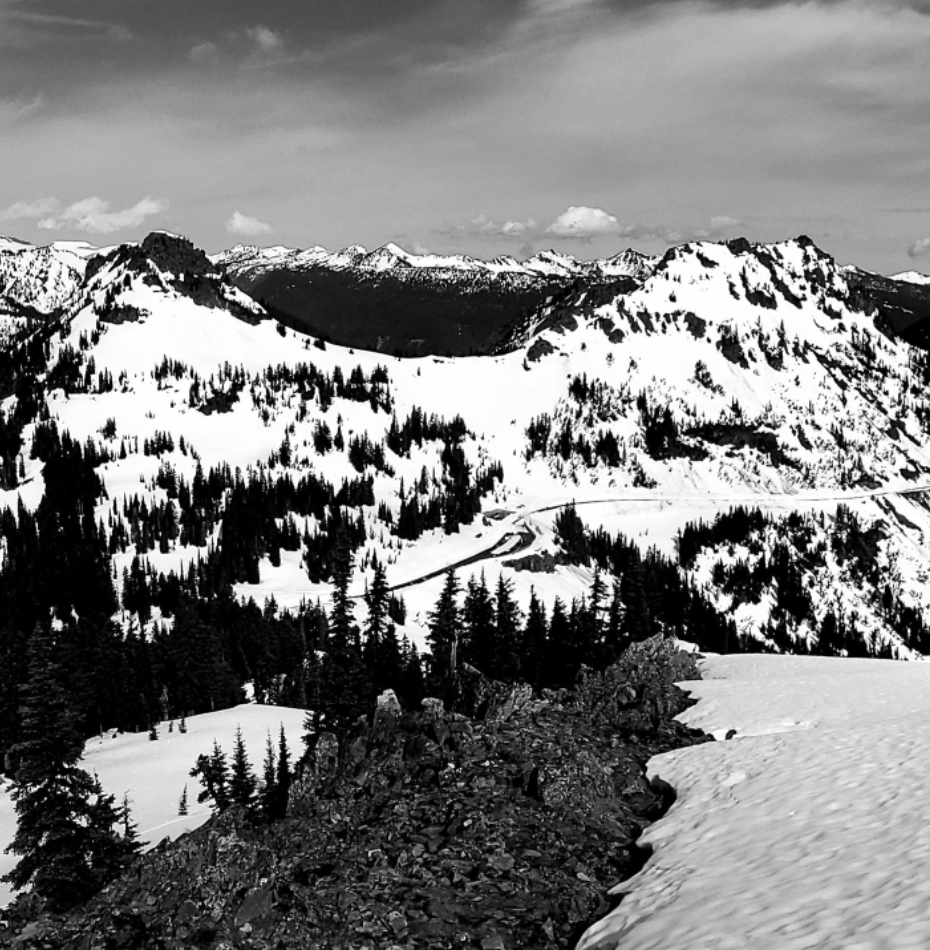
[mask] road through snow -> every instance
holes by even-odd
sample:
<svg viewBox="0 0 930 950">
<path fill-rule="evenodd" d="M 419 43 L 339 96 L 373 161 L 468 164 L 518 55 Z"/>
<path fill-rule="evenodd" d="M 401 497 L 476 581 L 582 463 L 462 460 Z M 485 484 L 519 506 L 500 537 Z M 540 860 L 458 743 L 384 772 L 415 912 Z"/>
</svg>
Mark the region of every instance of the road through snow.
<svg viewBox="0 0 930 950">
<path fill-rule="evenodd" d="M 562 509 L 573 503 L 576 507 L 622 503 L 627 504 L 657 504 L 694 503 L 716 505 L 722 510 L 739 505 L 753 505 L 768 509 L 793 510 L 807 503 L 848 502 L 894 495 L 912 495 L 930 492 L 930 483 L 910 486 L 874 489 L 860 491 L 832 492 L 809 491 L 786 494 L 747 494 L 671 493 L 653 494 L 622 492 L 607 495 L 598 493 L 596 497 L 564 497 L 556 501 L 546 500 L 529 508 L 519 506 L 512 510 L 495 512 L 495 520 L 487 523 L 498 528 L 499 536 L 481 551 L 462 558 L 451 558 L 440 566 L 431 566 L 429 571 L 390 586 L 390 591 L 398 591 L 422 584 L 447 572 L 499 557 L 510 557 L 517 553 L 527 554 L 536 550 L 538 537 L 527 524 L 526 518 Z M 502 546 L 509 538 L 521 538 L 519 546 L 501 551 Z"/>
</svg>

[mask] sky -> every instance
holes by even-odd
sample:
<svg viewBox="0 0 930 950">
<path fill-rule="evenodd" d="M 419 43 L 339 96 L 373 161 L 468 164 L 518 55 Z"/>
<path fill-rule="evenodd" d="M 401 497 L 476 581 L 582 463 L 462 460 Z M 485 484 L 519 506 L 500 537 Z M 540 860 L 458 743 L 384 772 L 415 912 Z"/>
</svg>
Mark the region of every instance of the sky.
<svg viewBox="0 0 930 950">
<path fill-rule="evenodd" d="M 585 258 L 614 254 L 628 245 L 653 253 L 685 240 L 743 237 L 767 242 L 806 234 L 839 259 L 878 271 L 930 270 L 930 0 L 771 0 L 341 0 L 266 0 L 261 5 L 235 0 L 0 0 L 0 233 L 39 243 L 77 238 L 99 244 L 138 239 L 156 227 L 181 232 L 211 252 L 238 243 L 375 247 L 392 240 L 412 251 L 522 256 L 550 247 Z"/>
</svg>

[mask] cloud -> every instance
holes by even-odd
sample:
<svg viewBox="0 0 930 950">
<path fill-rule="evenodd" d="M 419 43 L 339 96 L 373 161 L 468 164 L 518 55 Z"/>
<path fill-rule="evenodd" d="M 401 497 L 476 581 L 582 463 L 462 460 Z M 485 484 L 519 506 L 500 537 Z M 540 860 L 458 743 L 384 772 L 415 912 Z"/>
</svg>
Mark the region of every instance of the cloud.
<svg viewBox="0 0 930 950">
<path fill-rule="evenodd" d="M 436 232 L 449 237 L 489 237 L 521 239 L 528 246 L 545 235 L 551 238 L 579 241 L 586 244 L 598 239 L 617 237 L 646 242 L 662 242 L 669 245 L 696 240 L 717 240 L 742 222 L 728 215 L 715 215 L 704 226 L 673 226 L 635 222 L 625 223 L 602 209 L 584 206 L 571 206 L 544 229 L 531 217 L 524 220 L 497 220 L 481 214 L 468 221 Z"/>
<path fill-rule="evenodd" d="M 244 236 L 252 236 L 265 235 L 271 233 L 273 229 L 270 225 L 255 218 L 245 215 L 236 210 L 226 224 L 226 231 L 229 233 Z"/>
<path fill-rule="evenodd" d="M 908 254 L 913 260 L 921 257 L 930 256 L 930 237 L 925 237 L 914 242 L 908 249 Z"/>
<path fill-rule="evenodd" d="M 710 229 L 713 231 L 720 231 L 739 226 L 741 223 L 738 219 L 725 215 L 720 215 L 710 218 Z"/>
<path fill-rule="evenodd" d="M 264 26 L 259 25 L 245 29 L 245 34 L 252 43 L 256 54 L 269 54 L 275 52 L 283 47 L 283 40 L 278 33 Z"/>
<path fill-rule="evenodd" d="M 44 31 L 69 31 L 73 30 L 98 33 L 114 41 L 127 42 L 133 38 L 132 32 L 124 23 L 110 21 L 36 12 L 12 6 L 3 11 L 16 23 L 26 24 Z"/>
<path fill-rule="evenodd" d="M 42 110 L 46 103 L 45 96 L 40 93 L 30 98 L 0 98 L 0 122 L 16 123 Z"/>
<path fill-rule="evenodd" d="M 189 52 L 189 58 L 193 61 L 199 63 L 210 62 L 214 60 L 218 57 L 218 48 L 216 44 L 212 42 L 202 42 L 192 47 Z"/>
<path fill-rule="evenodd" d="M 537 223 L 532 217 L 528 218 L 524 221 L 514 220 L 501 221 L 490 218 L 483 214 L 479 214 L 471 220 L 437 231 L 448 236 L 477 236 L 515 238 L 524 238 L 527 234 L 534 233 L 538 228 Z"/>
<path fill-rule="evenodd" d="M 584 240 L 616 234 L 629 234 L 631 229 L 622 227 L 617 218 L 600 209 L 583 206 L 571 206 L 560 215 L 545 229 L 546 233 L 562 239 L 575 239 Z"/>
<path fill-rule="evenodd" d="M 412 245 L 412 253 L 419 256 L 423 256 L 428 255 L 431 253 L 428 247 L 417 241 L 414 241 Z"/>
<path fill-rule="evenodd" d="M 60 208 L 60 203 L 58 199 L 49 197 L 38 199 L 32 202 L 16 202 L 0 212 L 0 220 L 11 221 L 34 218 L 38 218 L 52 214 Z"/>
<path fill-rule="evenodd" d="M 110 203 L 98 197 L 90 197 L 73 203 L 62 209 L 56 200 L 54 209 L 50 207 L 47 216 L 38 221 L 38 228 L 49 230 L 76 230 L 91 233 L 103 234 L 140 226 L 148 217 L 165 212 L 169 206 L 167 201 L 145 197 L 131 207 L 116 211 L 110 211 Z M 42 199 L 51 203 L 54 199 Z"/>
</svg>

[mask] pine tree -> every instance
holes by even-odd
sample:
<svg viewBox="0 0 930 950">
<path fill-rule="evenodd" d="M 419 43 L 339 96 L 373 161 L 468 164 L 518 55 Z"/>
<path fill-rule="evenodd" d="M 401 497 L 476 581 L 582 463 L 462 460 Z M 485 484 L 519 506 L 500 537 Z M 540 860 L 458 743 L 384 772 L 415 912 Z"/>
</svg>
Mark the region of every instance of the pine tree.
<svg viewBox="0 0 930 950">
<path fill-rule="evenodd" d="M 348 594 L 348 587 L 352 576 L 353 558 L 346 533 L 341 528 L 337 539 L 333 570 L 333 608 L 329 618 L 329 632 L 321 673 L 319 708 L 323 715 L 321 724 L 327 729 L 339 733 L 352 726 L 360 716 L 367 714 L 372 704 L 371 685 L 362 655 L 358 628 L 352 621 L 354 604 Z"/>
<path fill-rule="evenodd" d="M 226 809 L 230 805 L 229 786 L 229 769 L 226 756 L 215 739 L 211 756 L 201 754 L 197 759 L 195 765 L 189 773 L 191 777 L 198 778 L 204 787 L 198 795 L 198 802 L 210 802 L 212 809 L 217 813 Z"/>
<path fill-rule="evenodd" d="M 256 778 L 249 762 L 241 732 L 241 727 L 237 726 L 231 766 L 231 772 L 228 787 L 230 803 L 250 809 L 253 804 L 256 787 Z"/>
<path fill-rule="evenodd" d="M 512 682 L 518 675 L 519 671 L 518 645 L 520 634 L 521 615 L 513 596 L 513 586 L 501 572 L 495 594 L 495 634 L 494 653 L 497 678 Z"/>
<path fill-rule="evenodd" d="M 472 574 L 467 584 L 461 615 L 462 632 L 460 649 L 461 659 L 475 666 L 488 676 L 494 678 L 498 678 L 494 603 L 488 588 L 483 570 L 478 581 Z"/>
<path fill-rule="evenodd" d="M 266 738 L 266 752 L 263 767 L 263 785 L 261 793 L 261 805 L 263 813 L 266 819 L 273 820 L 275 811 L 275 807 L 277 775 L 277 769 L 275 749 L 269 731 Z"/>
<path fill-rule="evenodd" d="M 615 662 L 628 644 L 623 632 L 623 621 L 624 609 L 622 598 L 620 582 L 615 580 L 608 614 L 608 618 L 604 633 L 605 649 L 605 658 L 608 663 Z"/>
<path fill-rule="evenodd" d="M 90 840 L 90 859 L 96 890 L 120 875 L 134 858 L 141 853 L 142 843 L 138 841 L 137 827 L 131 819 L 128 794 L 124 794 L 122 805 L 116 807 L 114 796 L 105 794 L 96 775 L 92 778 L 93 796 L 89 812 L 88 829 Z M 115 827 L 121 828 L 122 834 L 115 833 Z"/>
<path fill-rule="evenodd" d="M 366 601 L 368 608 L 368 619 L 365 629 L 365 644 L 366 660 L 372 668 L 376 667 L 379 658 L 381 643 L 386 632 L 389 590 L 387 585 L 386 572 L 382 564 L 377 562 L 371 586 L 366 593 Z"/>
<path fill-rule="evenodd" d="M 531 593 L 525 628 L 521 640 L 520 671 L 522 678 L 538 689 L 543 685 L 542 676 L 547 646 L 547 625 L 545 609 L 536 594 L 535 589 L 531 587 Z"/>
<path fill-rule="evenodd" d="M 585 662 L 599 668 L 617 657 L 607 658 L 605 648 L 603 614 L 606 608 L 607 590 L 600 567 L 596 566 L 589 594 L 587 624 L 583 638 L 583 650 L 586 655 Z"/>
<path fill-rule="evenodd" d="M 186 783 L 185 785 L 179 802 L 178 811 L 178 816 L 187 816 L 189 812 L 188 795 L 188 788 Z"/>
<path fill-rule="evenodd" d="M 428 638 L 431 648 L 432 656 L 427 687 L 441 696 L 445 695 L 455 674 L 457 663 L 458 642 L 460 633 L 460 614 L 457 600 L 460 590 L 454 571 L 449 571 L 439 600 L 429 619 L 429 631 Z"/>
<path fill-rule="evenodd" d="M 400 688 L 398 692 L 398 697 L 403 708 L 412 709 L 419 707 L 425 694 L 423 668 L 422 661 L 416 648 L 404 637 L 400 645 L 401 666 Z"/>
<path fill-rule="evenodd" d="M 568 664 L 572 646 L 572 634 L 570 621 L 562 601 L 557 597 L 553 605 L 549 627 L 549 639 L 542 676 L 543 685 L 550 687 L 565 687 L 570 686 L 576 671 L 571 669 Z"/>
<path fill-rule="evenodd" d="M 287 742 L 283 722 L 280 727 L 277 762 L 277 767 L 275 777 L 275 807 L 273 818 L 278 819 L 286 817 L 292 775 L 290 765 L 290 752 Z"/>
<path fill-rule="evenodd" d="M 576 510 L 574 503 L 564 507 L 557 515 L 554 522 L 555 532 L 564 551 L 573 563 L 585 565 L 589 563 L 590 555 L 588 536 L 584 525 Z"/>
<path fill-rule="evenodd" d="M 60 911 L 84 900 L 118 874 L 139 848 L 132 842 L 127 842 L 114 830 L 121 817 L 112 797 L 103 793 L 98 781 L 77 766 L 84 746 L 63 683 L 50 634 L 37 626 L 29 643 L 28 677 L 22 691 L 22 739 L 14 749 L 19 761 L 13 796 L 18 821 L 15 836 L 7 850 L 21 859 L 3 879 L 19 890 L 31 885 L 34 892 L 47 899 L 50 909 Z"/>
</svg>

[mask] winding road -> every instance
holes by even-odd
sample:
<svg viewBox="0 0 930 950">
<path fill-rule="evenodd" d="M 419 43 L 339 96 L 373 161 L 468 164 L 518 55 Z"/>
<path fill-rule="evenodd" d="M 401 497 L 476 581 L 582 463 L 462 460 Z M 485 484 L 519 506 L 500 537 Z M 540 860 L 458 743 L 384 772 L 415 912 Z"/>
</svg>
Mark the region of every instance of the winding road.
<svg viewBox="0 0 930 950">
<path fill-rule="evenodd" d="M 641 493 L 613 493 L 593 498 L 566 499 L 525 509 L 521 507 L 511 510 L 498 509 L 483 515 L 487 524 L 497 521 L 508 529 L 503 535 L 480 551 L 389 587 L 392 592 L 404 590 L 432 580 L 447 573 L 491 559 L 529 551 L 539 536 L 526 521 L 528 517 L 562 509 L 572 504 L 576 507 L 616 503 L 629 504 L 668 504 L 692 502 L 723 506 L 750 504 L 767 508 L 794 508 L 804 503 L 853 501 L 897 495 L 907 496 L 930 493 L 930 482 L 911 485 L 854 491 L 803 491 L 780 494 L 758 494 L 664 493 L 660 495 L 645 495 Z M 353 599 L 359 599 L 365 595 L 358 594 Z"/>
</svg>

